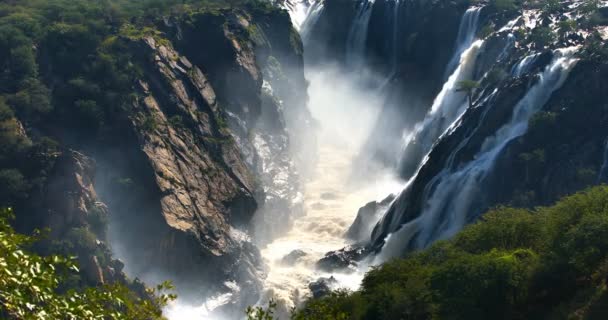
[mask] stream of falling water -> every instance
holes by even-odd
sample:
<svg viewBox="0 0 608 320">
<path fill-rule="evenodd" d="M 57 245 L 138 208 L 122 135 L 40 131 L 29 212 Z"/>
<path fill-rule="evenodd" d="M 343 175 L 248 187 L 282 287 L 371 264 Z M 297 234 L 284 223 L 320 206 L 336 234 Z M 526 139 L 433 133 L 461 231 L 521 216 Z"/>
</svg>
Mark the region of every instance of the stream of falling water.
<svg viewBox="0 0 608 320">
<path fill-rule="evenodd" d="M 369 201 L 381 200 L 389 194 L 398 191 L 403 186 L 390 172 L 381 170 L 362 173 L 353 168 L 354 160 L 373 125 L 382 100 L 378 92 L 361 90 L 353 81 L 346 79 L 347 75 L 326 68 L 322 71 L 317 70 L 307 71 L 307 77 L 310 82 L 309 93 L 309 108 L 314 118 L 319 121 L 318 144 L 318 164 L 315 171 L 304 186 L 305 215 L 296 220 L 292 229 L 284 236 L 276 239 L 261 251 L 262 255 L 269 267 L 269 273 L 264 282 L 265 292 L 265 299 L 273 298 L 279 303 L 280 309 L 288 310 L 308 295 L 308 284 L 320 277 L 334 277 L 339 287 L 356 289 L 360 284 L 363 274 L 357 272 L 349 274 L 328 274 L 315 269 L 315 263 L 329 251 L 340 249 L 348 244 L 344 236 L 345 232 L 355 219 L 358 209 Z M 283 258 L 295 250 L 300 250 L 307 254 L 292 264 L 282 263 Z"/>
</svg>

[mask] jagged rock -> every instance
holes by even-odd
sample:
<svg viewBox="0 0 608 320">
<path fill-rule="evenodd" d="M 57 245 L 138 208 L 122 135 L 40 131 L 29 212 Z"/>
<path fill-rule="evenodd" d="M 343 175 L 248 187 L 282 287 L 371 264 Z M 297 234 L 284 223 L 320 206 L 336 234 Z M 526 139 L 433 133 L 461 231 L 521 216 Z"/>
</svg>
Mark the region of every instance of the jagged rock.
<svg viewBox="0 0 608 320">
<path fill-rule="evenodd" d="M 164 19 L 161 36 L 123 39 L 134 56 L 133 62 L 142 72 L 135 90 L 136 95 L 119 140 L 107 146 L 102 156 L 104 172 L 99 188 L 108 199 L 118 240 L 128 253 L 124 262 L 135 275 L 159 274 L 174 281 L 182 296 L 201 297 L 201 287 L 211 292 L 219 292 L 226 281 L 233 281 L 239 286 L 244 305 L 254 304 L 261 285 L 262 261 L 250 235 L 255 231 L 256 240 L 279 233 L 292 222 L 291 214 L 301 212 L 302 201 L 298 189 L 298 174 L 291 156 L 291 137 L 285 128 L 286 108 L 293 114 L 306 114 L 306 82 L 303 75 L 301 52 L 296 53 L 300 39 L 291 37 L 293 29 L 287 16 L 281 11 L 249 13 L 239 9 L 215 13 L 203 12 Z M 270 79 L 270 60 L 276 71 L 289 61 L 296 76 L 286 82 L 282 79 Z M 273 83 L 271 93 L 261 86 L 266 79 Z M 252 217 L 259 207 L 258 219 L 254 224 Z M 301 97 L 297 104 L 291 104 L 293 97 Z M 305 123 L 308 118 L 300 115 L 298 121 Z"/>
<path fill-rule="evenodd" d="M 390 195 L 380 202 L 373 201 L 367 204 L 358 211 L 356 219 L 347 231 L 345 235 L 348 239 L 359 242 L 369 241 L 370 234 L 374 224 L 378 221 L 380 216 L 384 213 L 390 204 L 395 199 L 395 195 Z"/>
<path fill-rule="evenodd" d="M 287 265 L 293 265 L 298 262 L 299 259 L 307 255 L 306 251 L 301 250 L 297 249 L 299 250 L 294 250 L 285 256 L 281 259 L 281 263 Z"/>
<path fill-rule="evenodd" d="M 131 233 L 124 241 L 134 261 L 154 259 L 147 266 L 133 266 L 136 272 L 144 274 L 150 270 L 169 275 L 183 292 L 196 292 L 206 285 L 219 284 L 235 276 L 242 282 L 260 286 L 257 281 L 260 263 L 257 248 L 247 245 L 247 240 L 235 228 L 247 228 L 258 205 L 255 196 L 258 186 L 254 174 L 244 160 L 225 119 L 224 110 L 220 108 L 218 95 L 194 56 L 184 56 L 174 48 L 170 41 L 163 41 L 161 45 L 151 37 L 132 41 L 131 46 L 144 70 L 137 89 L 141 98 L 134 101 L 132 114 L 130 118 L 132 131 L 135 137 L 125 148 L 137 148 L 142 151 L 137 160 L 143 162 L 137 172 L 137 180 L 147 181 L 145 198 L 158 202 L 159 206 L 144 209 L 148 221 L 140 226 L 136 218 L 125 217 L 121 227 L 128 228 L 132 224 Z M 155 61 L 147 60 L 147 56 L 156 56 Z M 122 207 L 118 202 L 114 207 Z"/>
<path fill-rule="evenodd" d="M 41 223 L 40 227 L 50 228 L 50 239 L 61 241 L 67 238 L 72 230 L 83 230 L 97 238 L 92 244 L 94 248 L 90 248 L 79 243 L 74 243 L 80 252 L 70 252 L 78 257 L 78 262 L 82 270 L 83 281 L 92 285 L 126 281 L 126 277 L 122 271 L 122 267 L 116 268 L 111 272 L 107 271 L 114 266 L 119 266 L 120 262 L 113 259 L 109 249 L 105 243 L 105 226 L 97 226 L 102 229 L 92 227 L 92 214 L 103 221 L 109 214 L 107 206 L 102 202 L 100 202 L 94 187 L 96 166 L 95 161 L 82 153 L 74 150 L 65 150 L 57 158 L 45 186 L 42 199 L 32 201 L 36 206 L 36 210 L 40 212 Z M 99 257 L 103 257 L 102 264 Z"/>
<path fill-rule="evenodd" d="M 358 262 L 368 253 L 367 249 L 363 247 L 347 246 L 345 248 L 327 253 L 324 257 L 317 262 L 316 267 L 320 270 L 328 272 L 341 271 L 345 272 L 351 271 L 356 267 Z"/>
<path fill-rule="evenodd" d="M 309 284 L 309 288 L 311 291 L 313 298 L 320 298 L 330 293 L 333 287 L 337 284 L 337 280 L 332 276 L 333 277 L 325 278 L 320 278 L 316 281 L 313 282 Z"/>
<path fill-rule="evenodd" d="M 484 40 L 483 49 L 475 66 L 476 78 L 481 80 L 473 108 L 469 108 L 459 120 L 456 127 L 450 130 L 434 144 L 433 148 L 414 179 L 389 208 L 386 215 L 373 231 L 374 250 L 382 248 L 389 234 L 398 234 L 390 253 L 398 256 L 398 250 L 408 251 L 422 248 L 439 238 L 452 236 L 461 227 L 474 221 L 490 207 L 502 204 L 530 207 L 551 203 L 563 196 L 596 183 L 598 172 L 604 157 L 605 131 L 601 131 L 601 121 L 605 121 L 605 102 L 597 99 L 608 83 L 600 77 L 606 72 L 605 64 L 581 60 L 569 73 L 557 71 L 560 76 L 568 76 L 562 86 L 544 86 L 539 94 L 549 94 L 546 99 L 539 99 L 531 89 L 548 75 L 538 75 L 550 62 L 555 61 L 553 50 L 541 48 L 521 35 L 510 36 L 513 42 L 505 57 L 499 58 L 508 39 L 506 30 L 501 34 L 493 34 Z M 533 103 L 542 103 L 521 132 L 499 148 L 481 164 L 475 162 L 484 155 L 479 152 L 492 145 L 494 136 L 520 114 L 514 114 L 514 108 L 527 92 L 532 93 L 522 105 L 529 106 Z M 582 44 L 582 35 L 576 34 L 551 44 L 556 46 Z M 525 57 L 534 57 L 524 73 L 514 76 L 512 70 Z M 505 17 L 486 17 L 498 27 L 504 24 Z M 552 20 L 546 15 L 539 20 L 539 25 L 550 26 Z M 470 191 L 462 194 L 473 197 L 461 200 L 453 194 L 461 194 L 459 188 Z M 455 215 L 450 209 L 462 209 L 466 204 L 466 215 Z M 417 219 L 423 214 L 433 214 L 426 219 Z M 585 120 L 579 116 L 584 107 Z M 432 223 L 433 230 L 424 226 Z M 551 18 L 560 19 L 561 13 Z"/>
<path fill-rule="evenodd" d="M 95 207 L 98 200 L 93 184 L 95 165 L 94 161 L 90 158 L 76 151 L 68 150 L 59 157 L 56 162 L 48 183 L 46 187 L 45 197 L 43 207 L 48 209 L 45 219 L 45 225 L 51 229 L 52 235 L 57 236 L 62 234 L 70 228 L 84 226 L 87 224 L 86 220 L 89 208 Z"/>
<path fill-rule="evenodd" d="M 96 256 L 93 255 L 88 257 L 86 263 L 81 264 L 81 268 L 86 276 L 90 279 L 93 279 L 94 283 L 99 284 L 105 284 L 104 278 L 104 274 Z"/>
</svg>

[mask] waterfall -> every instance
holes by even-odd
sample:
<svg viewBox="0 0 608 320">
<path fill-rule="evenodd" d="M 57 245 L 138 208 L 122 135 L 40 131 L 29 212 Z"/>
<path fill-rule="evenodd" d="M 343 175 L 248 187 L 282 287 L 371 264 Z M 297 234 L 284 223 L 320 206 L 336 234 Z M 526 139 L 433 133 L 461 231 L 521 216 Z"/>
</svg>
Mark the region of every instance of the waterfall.
<svg viewBox="0 0 608 320">
<path fill-rule="evenodd" d="M 516 17 L 516 18 L 510 21 L 497 32 L 499 32 L 512 31 L 517 24 L 521 19 L 521 17 Z"/>
<path fill-rule="evenodd" d="M 532 66 L 537 60 L 540 55 L 541 54 L 535 53 L 537 54 L 531 54 L 525 57 L 516 64 L 513 68 L 511 73 L 513 77 L 520 77 L 526 73 L 529 72 Z"/>
<path fill-rule="evenodd" d="M 391 56 L 392 58 L 391 62 L 392 68 L 393 73 L 396 72 L 398 56 L 399 44 L 398 34 L 399 32 L 399 13 L 401 2 L 401 0 L 394 0 L 393 16 L 392 41 L 392 52 Z"/>
<path fill-rule="evenodd" d="M 310 5 L 309 0 L 286 0 L 282 3 L 282 7 L 286 9 L 290 16 L 292 22 L 295 28 L 298 29 L 301 27 L 303 23 L 306 19 L 312 6 Z"/>
<path fill-rule="evenodd" d="M 400 165 L 401 173 L 404 178 L 409 178 L 419 166 L 422 158 L 430 151 L 434 142 L 464 113 L 468 106 L 466 93 L 458 90 L 458 86 L 459 82 L 472 79 L 476 60 L 479 52 L 483 44 L 483 40 L 479 40 L 474 42 L 462 53 L 459 65 L 453 73 L 444 84 L 442 89 L 435 99 L 431 108 L 423 121 L 415 126 L 414 130 L 404 137 L 403 154 Z"/>
<path fill-rule="evenodd" d="M 421 249 L 436 240 L 448 238 L 457 233 L 467 223 L 476 218 L 483 204 L 480 195 L 489 187 L 487 178 L 500 154 L 509 143 L 526 132 L 529 120 L 549 99 L 553 92 L 562 86 L 570 71 L 577 61 L 573 56 L 578 47 L 555 50 L 553 60 L 539 75 L 539 81 L 529 89 L 525 95 L 514 107 L 510 121 L 497 130 L 494 135 L 486 138 L 476 155 L 467 163 L 456 166 L 446 167 L 428 183 L 422 196 L 423 207 L 419 216 L 413 220 L 403 225 L 385 239 L 385 244 L 377 258 L 381 262 L 400 254 L 410 245 Z"/>
<path fill-rule="evenodd" d="M 461 20 L 457 37 L 453 56 L 448 63 L 445 71 L 444 78 L 448 76 L 457 65 L 461 55 L 471 44 L 475 39 L 478 27 L 479 17 L 481 11 L 481 7 L 475 7 L 467 10 L 464 14 Z"/>
<path fill-rule="evenodd" d="M 308 38 L 308 35 L 310 31 L 316 24 L 322 14 L 324 10 L 324 5 L 323 0 L 317 0 L 311 5 L 307 11 L 306 17 L 303 21 L 299 27 L 301 37 L 304 44 Z"/>
<path fill-rule="evenodd" d="M 367 38 L 368 28 L 374 2 L 374 0 L 363 0 L 360 4 L 347 38 L 346 55 L 346 61 L 347 65 L 357 68 L 363 66 L 365 59 L 365 46 Z"/>
</svg>

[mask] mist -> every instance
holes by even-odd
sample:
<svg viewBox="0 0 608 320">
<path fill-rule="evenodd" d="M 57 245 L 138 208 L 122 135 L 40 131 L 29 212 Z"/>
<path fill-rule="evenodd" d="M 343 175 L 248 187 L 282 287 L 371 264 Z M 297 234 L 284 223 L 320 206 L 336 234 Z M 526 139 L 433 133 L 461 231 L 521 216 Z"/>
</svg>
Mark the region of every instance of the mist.
<svg viewBox="0 0 608 320">
<path fill-rule="evenodd" d="M 275 239 L 261 250 L 265 262 L 269 267 L 267 277 L 264 281 L 264 294 L 259 304 L 263 304 L 271 298 L 278 302 L 277 316 L 286 316 L 292 307 L 297 306 L 309 296 L 308 285 L 320 278 L 334 277 L 337 281 L 335 286 L 354 290 L 359 286 L 364 272 L 332 273 L 323 272 L 316 269 L 316 262 L 328 252 L 340 249 L 349 244 L 344 235 L 356 217 L 358 209 L 370 201 L 381 200 L 388 195 L 399 191 L 403 185 L 392 169 L 374 163 L 371 157 L 361 157 L 360 153 L 376 123 L 385 101 L 384 93 L 378 85 L 383 79 L 369 71 L 353 73 L 336 64 L 329 63 L 316 66 L 307 65 L 306 78 L 309 83 L 308 92 L 309 100 L 307 106 L 316 122 L 315 131 L 309 134 L 316 136 L 317 145 L 316 166 L 310 173 L 302 177 L 304 182 L 302 188 L 304 208 L 304 214 L 295 220 L 293 227 L 283 236 Z M 292 252 L 298 252 L 299 257 L 292 263 L 284 263 L 284 258 Z M 369 162 L 361 161 L 368 158 Z"/>
</svg>

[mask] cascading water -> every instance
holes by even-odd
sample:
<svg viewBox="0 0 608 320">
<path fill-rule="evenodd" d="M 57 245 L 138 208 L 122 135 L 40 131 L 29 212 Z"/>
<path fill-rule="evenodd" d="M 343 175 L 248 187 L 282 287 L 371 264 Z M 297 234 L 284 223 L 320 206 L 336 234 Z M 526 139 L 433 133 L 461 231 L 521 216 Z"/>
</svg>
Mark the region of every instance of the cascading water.
<svg viewBox="0 0 608 320">
<path fill-rule="evenodd" d="M 392 73 L 396 72 L 398 56 L 399 46 L 399 39 L 398 39 L 400 23 L 399 22 L 401 4 L 401 0 L 394 0 L 393 8 L 392 27 L 392 50 L 391 59 Z"/>
<path fill-rule="evenodd" d="M 365 0 L 360 2 L 358 10 L 350 30 L 347 39 L 346 64 L 357 69 L 363 66 L 365 58 L 365 46 L 367 38 L 369 22 L 370 21 L 374 0 Z"/>
<path fill-rule="evenodd" d="M 283 7 L 289 12 L 291 20 L 295 27 L 299 29 L 309 15 L 309 10 L 313 7 L 310 0 L 285 0 L 283 3 Z"/>
<path fill-rule="evenodd" d="M 540 55 L 541 54 L 532 54 L 527 56 L 515 65 L 511 73 L 513 77 L 520 77 L 526 73 L 530 71 L 531 66 L 535 63 Z"/>
<path fill-rule="evenodd" d="M 389 68 L 387 78 L 392 78 L 397 71 L 398 61 L 398 56 L 400 45 L 399 35 L 402 0 L 394 0 L 390 1 L 387 1 L 387 9 L 384 14 L 385 31 L 387 35 L 385 42 L 385 51 L 389 60 Z"/>
<path fill-rule="evenodd" d="M 324 10 L 324 5 L 323 0 L 317 0 L 310 5 L 308 9 L 306 14 L 306 18 L 302 20 L 301 24 L 295 24 L 297 29 L 300 31 L 300 36 L 305 44 L 307 39 L 310 31 L 316 24 L 318 20 L 321 16 Z"/>
<path fill-rule="evenodd" d="M 403 156 L 401 160 L 400 168 L 402 177 L 407 179 L 411 177 L 419 166 L 423 157 L 427 155 L 430 151 L 434 142 L 464 113 L 468 105 L 466 100 L 467 96 L 465 92 L 459 90 L 459 82 L 466 80 L 472 80 L 474 68 L 478 54 L 483 44 L 482 39 L 474 42 L 462 53 L 459 65 L 453 73 L 448 79 L 440 92 L 435 99 L 431 108 L 423 121 L 415 126 L 414 130 L 404 137 Z"/>
<path fill-rule="evenodd" d="M 444 78 L 447 78 L 457 66 L 461 55 L 471 44 L 475 39 L 478 28 L 479 18 L 481 10 L 481 7 L 475 7 L 467 10 L 462 17 L 458 33 L 453 56 L 448 63 L 445 71 Z"/>
<path fill-rule="evenodd" d="M 480 199 L 478 196 L 486 185 L 488 174 L 494 166 L 496 160 L 506 146 L 513 140 L 526 132 L 529 120 L 548 100 L 553 92 L 562 86 L 570 71 L 577 61 L 573 56 L 578 47 L 555 50 L 553 60 L 539 75 L 539 81 L 529 89 L 523 98 L 515 105 L 510 121 L 504 125 L 492 136 L 486 138 L 477 153 L 469 163 L 446 167 L 427 184 L 426 190 L 422 196 L 423 209 L 418 217 L 402 226 L 387 237 L 381 251 L 376 258 L 377 262 L 381 262 L 401 254 L 410 243 L 414 240 L 413 247 L 422 248 L 436 240 L 451 237 L 467 223 L 476 218 Z"/>
</svg>

